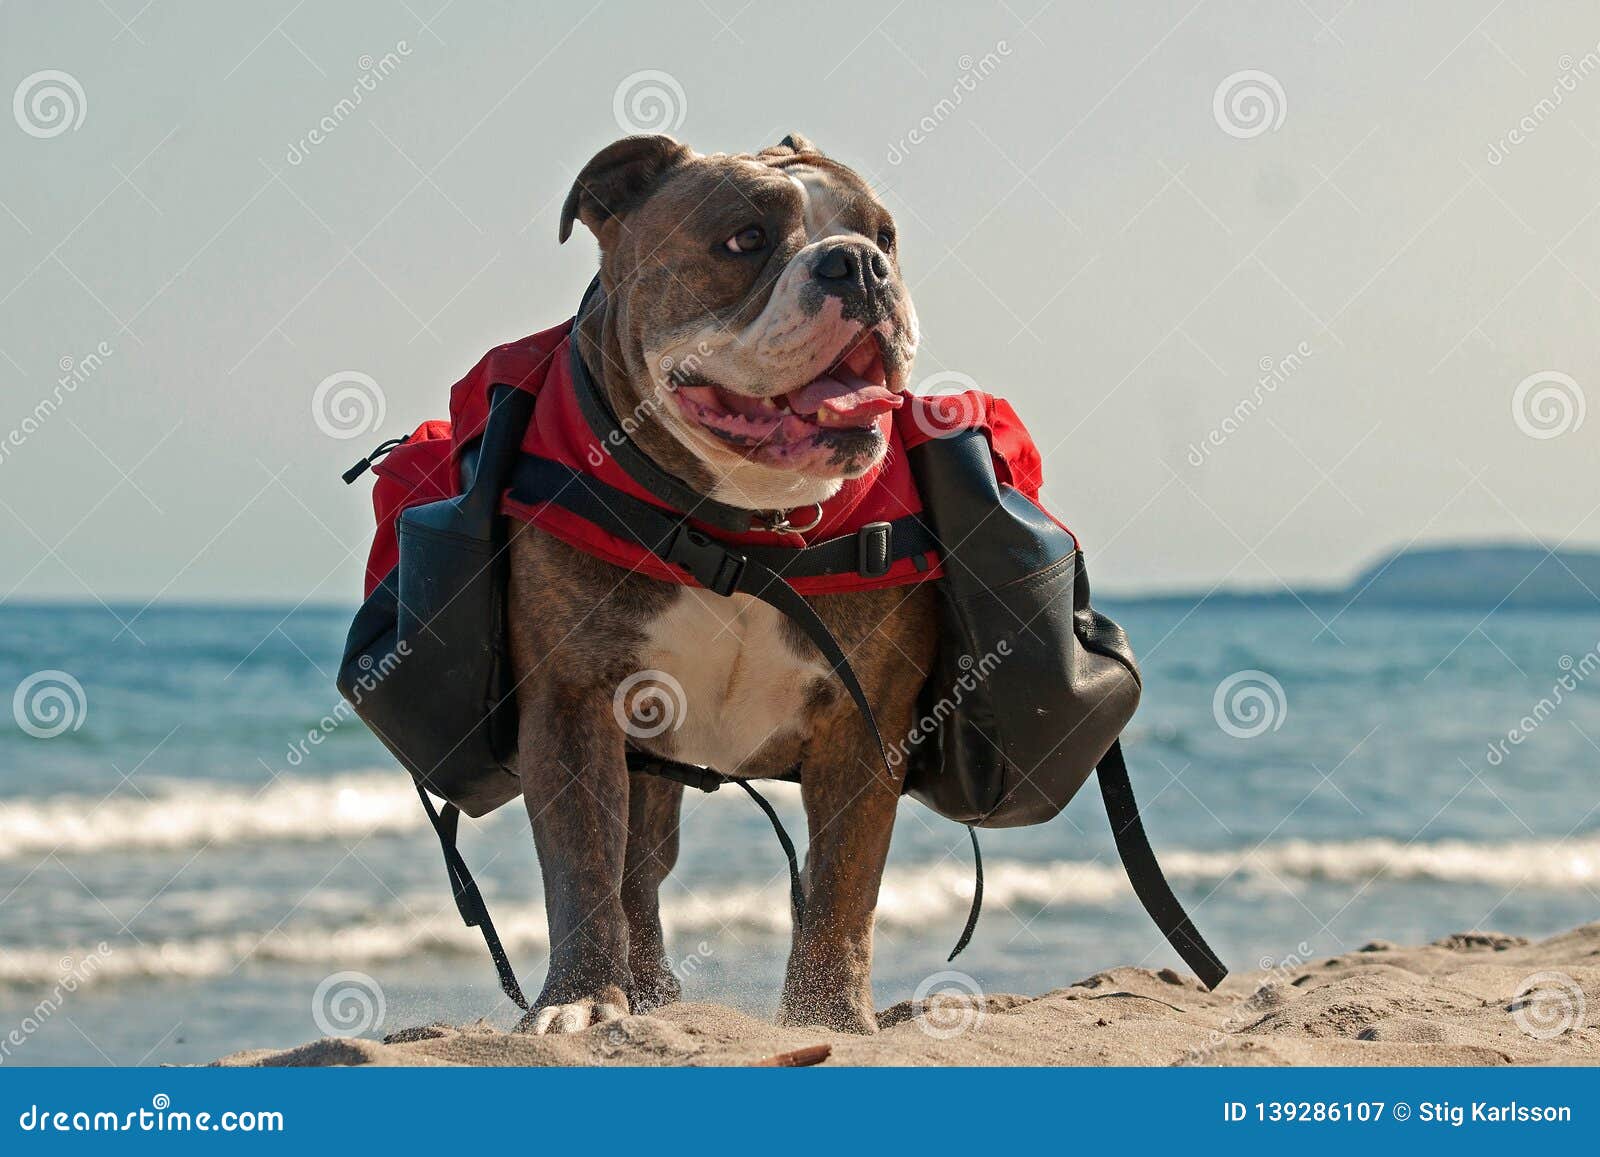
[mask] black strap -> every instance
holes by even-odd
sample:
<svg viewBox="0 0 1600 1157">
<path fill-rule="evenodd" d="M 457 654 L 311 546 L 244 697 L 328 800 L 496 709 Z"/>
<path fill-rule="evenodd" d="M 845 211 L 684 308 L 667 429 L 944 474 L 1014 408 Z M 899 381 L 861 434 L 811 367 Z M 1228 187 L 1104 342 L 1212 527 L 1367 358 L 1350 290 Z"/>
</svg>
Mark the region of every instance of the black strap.
<svg viewBox="0 0 1600 1157">
<path fill-rule="evenodd" d="M 822 654 L 834 673 L 845 686 L 867 727 L 887 771 L 893 775 L 886 748 L 867 697 L 844 651 L 810 603 L 774 571 L 755 559 L 745 558 L 734 590 L 751 596 L 772 606 L 801 628 Z M 669 561 L 674 561 L 670 553 L 664 556 Z"/>
<path fill-rule="evenodd" d="M 786 856 L 790 878 L 791 908 L 796 927 L 803 924 L 805 898 L 796 849 L 775 809 L 749 782 L 741 778 L 726 776 L 712 769 L 684 763 L 632 750 L 627 753 L 627 765 L 630 772 L 656 775 L 708 793 L 714 792 L 728 782 L 737 783 L 762 810 L 770 822 Z M 798 772 L 792 772 L 778 778 L 798 782 Z"/>
<path fill-rule="evenodd" d="M 385 455 L 408 441 L 411 435 L 390 439 L 383 442 L 366 456 L 342 473 L 341 478 L 347 485 L 352 484 L 367 470 Z"/>
<path fill-rule="evenodd" d="M 791 910 L 794 923 L 797 928 L 804 924 L 805 896 L 795 847 L 779 817 L 769 801 L 747 780 L 741 778 L 734 780 L 761 809 L 770 821 L 786 857 L 790 876 Z"/>
<path fill-rule="evenodd" d="M 523 453 L 513 471 L 509 489 L 510 498 L 521 505 L 555 504 L 618 538 L 635 542 L 658 554 L 685 519 L 558 461 Z M 901 559 L 922 557 L 938 549 L 938 540 L 919 516 L 908 515 L 886 523 L 873 523 L 857 532 L 798 547 L 778 545 L 741 545 L 735 548 L 740 555 L 759 560 L 785 578 L 807 578 L 856 573 L 877 577 Z"/>
<path fill-rule="evenodd" d="M 457 833 L 460 811 L 453 803 L 446 802 L 441 813 L 426 790 L 419 782 L 417 790 L 432 825 L 440 841 L 458 911 L 467 926 L 479 928 L 494 964 L 502 990 L 520 1009 L 529 1010 L 529 1003 L 520 987 L 509 959 L 491 919 L 481 893 L 457 848 Z"/>
<path fill-rule="evenodd" d="M 527 454 L 519 460 L 510 494 L 515 501 L 552 501 L 613 533 L 633 541 L 669 563 L 682 567 L 703 587 L 725 597 L 742 592 L 772 606 L 800 626 L 844 684 L 864 719 L 887 770 L 891 767 L 872 709 L 845 653 L 811 605 L 768 563 L 739 547 L 731 547 L 690 526 L 686 518 L 676 516 L 608 487 L 612 495 L 627 500 L 612 505 L 592 488 L 593 482 L 559 463 Z M 790 550 L 784 553 L 792 557 L 804 551 Z"/>
<path fill-rule="evenodd" d="M 974 934 L 981 912 L 984 886 L 983 863 L 977 835 L 977 826 L 969 823 L 968 828 L 974 859 L 974 894 L 966 923 L 956 945 L 948 957 L 947 962 L 952 961 L 968 946 Z"/>
<path fill-rule="evenodd" d="M 671 506 L 721 530 L 738 533 L 750 530 L 756 519 L 756 512 L 731 506 L 702 495 L 659 466 L 632 441 L 590 375 L 582 359 L 577 329 L 599 283 L 597 277 L 587 291 L 574 322 L 570 341 L 570 372 L 579 409 L 592 431 L 627 474 Z"/>
<path fill-rule="evenodd" d="M 1119 739 L 1114 742 L 1098 766 L 1098 778 L 1121 862 L 1140 902 L 1175 950 L 1208 989 L 1213 989 L 1227 976 L 1229 971 L 1200 935 L 1169 886 L 1150 845 L 1140 817 Z"/>
</svg>

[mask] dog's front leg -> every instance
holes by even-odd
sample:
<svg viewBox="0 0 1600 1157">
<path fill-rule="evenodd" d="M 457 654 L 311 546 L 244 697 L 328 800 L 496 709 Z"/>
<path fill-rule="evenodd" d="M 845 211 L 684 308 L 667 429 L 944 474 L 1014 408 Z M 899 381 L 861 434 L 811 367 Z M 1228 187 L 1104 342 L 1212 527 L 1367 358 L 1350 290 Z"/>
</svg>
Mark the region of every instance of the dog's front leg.
<svg viewBox="0 0 1600 1157">
<path fill-rule="evenodd" d="M 613 721 L 609 697 L 590 690 L 566 692 L 552 688 L 538 710 L 524 711 L 519 744 L 519 770 L 541 868 L 550 937 L 549 969 L 544 989 L 518 1029 L 539 1034 L 576 1032 L 629 1013 L 628 927 L 621 894 L 628 835 L 629 789 L 622 734 Z"/>
<path fill-rule="evenodd" d="M 874 1033 L 877 1029 L 871 986 L 873 918 L 901 788 L 858 755 L 847 756 L 852 772 L 840 767 L 803 774 L 802 791 L 810 835 L 806 867 L 806 903 L 803 924 L 796 932 L 785 981 L 779 1020 L 786 1024 L 822 1025 L 842 1031 Z"/>
<path fill-rule="evenodd" d="M 652 775 L 630 776 L 627 850 L 621 894 L 629 931 L 629 960 L 633 986 L 629 991 L 632 1012 L 644 1012 L 675 1002 L 681 996 L 681 984 L 666 956 L 659 910 L 659 888 L 676 863 L 679 846 L 679 821 L 684 785 Z"/>
</svg>

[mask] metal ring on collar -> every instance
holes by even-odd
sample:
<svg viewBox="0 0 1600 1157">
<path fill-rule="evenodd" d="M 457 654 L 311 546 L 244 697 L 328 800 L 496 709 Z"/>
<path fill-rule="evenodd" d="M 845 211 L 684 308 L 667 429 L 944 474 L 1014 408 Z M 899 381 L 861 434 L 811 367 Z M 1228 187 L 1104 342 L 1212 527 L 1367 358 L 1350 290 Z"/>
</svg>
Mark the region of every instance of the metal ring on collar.
<svg viewBox="0 0 1600 1157">
<path fill-rule="evenodd" d="M 773 532 L 805 533 L 817 528 L 823 520 L 823 509 L 821 503 L 812 503 L 816 515 L 805 525 L 796 525 L 790 521 L 789 516 L 796 509 L 775 511 L 774 516 L 766 520 L 761 529 Z"/>
</svg>

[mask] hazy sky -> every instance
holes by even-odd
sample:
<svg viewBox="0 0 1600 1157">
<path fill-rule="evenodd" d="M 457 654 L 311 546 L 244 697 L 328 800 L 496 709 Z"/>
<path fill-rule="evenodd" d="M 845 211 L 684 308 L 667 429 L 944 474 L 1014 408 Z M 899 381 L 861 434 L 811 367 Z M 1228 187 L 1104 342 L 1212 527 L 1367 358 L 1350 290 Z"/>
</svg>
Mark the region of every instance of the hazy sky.
<svg viewBox="0 0 1600 1157">
<path fill-rule="evenodd" d="M 1100 590 L 1337 580 L 1386 547 L 1413 540 L 1534 536 L 1588 546 L 1600 541 L 1596 473 L 1600 396 L 1600 9 L 1593 3 L 1220 2 L 954 5 L 865 3 L 388 3 L 13 2 L 0 20 L 0 175 L 0 597 L 354 599 L 371 526 L 367 483 L 346 489 L 337 474 L 376 442 L 445 412 L 447 387 L 492 344 L 550 326 L 570 313 L 595 261 L 587 234 L 557 247 L 557 212 L 577 168 L 624 128 L 665 128 L 702 151 L 752 151 L 795 129 L 868 175 L 899 219 L 903 260 L 926 334 L 916 379 L 954 371 L 1014 400 L 1046 454 L 1047 497 L 1083 539 Z M 344 440 L 339 416 L 314 413 L 319 383 L 366 374 L 384 399 L 382 422 Z M 1288 367 L 1264 389 L 1261 365 Z"/>
</svg>

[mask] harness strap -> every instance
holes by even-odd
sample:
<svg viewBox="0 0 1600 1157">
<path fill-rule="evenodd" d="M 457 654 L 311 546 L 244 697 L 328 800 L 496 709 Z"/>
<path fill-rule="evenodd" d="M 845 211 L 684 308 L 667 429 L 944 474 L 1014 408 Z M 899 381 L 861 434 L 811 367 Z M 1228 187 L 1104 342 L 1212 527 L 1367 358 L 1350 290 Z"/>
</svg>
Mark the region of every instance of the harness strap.
<svg viewBox="0 0 1600 1157">
<path fill-rule="evenodd" d="M 984 887 L 983 863 L 977 835 L 977 825 L 967 824 L 974 860 L 974 894 L 966 923 L 955 947 L 947 958 L 947 962 L 953 961 L 969 944 L 975 932 L 981 912 Z"/>
<path fill-rule="evenodd" d="M 684 521 L 684 517 L 649 503 L 560 462 L 524 453 L 513 468 L 508 494 L 513 501 L 530 507 L 551 502 L 614 536 L 638 543 L 657 555 Z M 935 535 L 918 516 L 908 515 L 892 521 L 868 524 L 858 531 L 799 547 L 775 545 L 741 545 L 734 549 L 744 557 L 758 560 L 787 579 L 851 574 L 878 577 L 904 558 L 921 559 L 939 549 Z M 716 542 L 719 552 L 729 549 Z"/>
<path fill-rule="evenodd" d="M 713 769 L 666 759 L 641 752 L 629 751 L 626 757 L 629 772 L 656 775 L 708 793 L 714 792 L 728 782 L 736 782 L 765 813 L 786 856 L 790 878 L 791 910 L 796 927 L 803 924 L 805 898 L 796 849 L 775 809 L 747 780 L 723 775 Z M 798 782 L 798 774 L 791 774 L 780 778 Z"/>
<path fill-rule="evenodd" d="M 569 340 L 571 377 L 580 411 L 591 429 L 626 472 L 648 490 L 670 504 L 721 530 L 738 533 L 750 530 L 755 520 L 755 512 L 725 504 L 698 493 L 658 465 L 636 445 L 618 420 L 604 396 L 594 383 L 581 356 L 578 328 L 592 298 L 600 291 L 598 275 L 591 283 L 580 304 Z"/>
<path fill-rule="evenodd" d="M 1120 858 L 1140 903 L 1175 950 L 1208 989 L 1214 989 L 1228 975 L 1228 969 L 1200 935 L 1166 881 L 1144 829 L 1119 740 L 1114 742 L 1098 766 L 1098 780 Z"/>
<path fill-rule="evenodd" d="M 765 562 L 740 548 L 732 548 L 689 525 L 685 517 L 676 516 L 610 488 L 608 497 L 626 500 L 613 505 L 590 488 L 593 482 L 562 464 L 524 453 L 518 463 L 511 492 L 514 500 L 526 502 L 552 502 L 622 537 L 629 538 L 664 560 L 687 570 L 703 587 L 725 597 L 742 592 L 774 607 L 803 630 L 845 686 L 867 726 L 887 770 L 890 766 L 887 752 L 867 698 L 844 651 L 810 603 Z M 804 554 L 804 550 L 789 550 L 790 555 Z"/>
<path fill-rule="evenodd" d="M 793 920 L 797 928 L 804 925 L 805 895 L 795 847 L 779 817 L 769 801 L 747 780 L 741 778 L 735 781 L 761 809 L 770 821 L 786 857 L 790 875 L 791 909 Z"/>
<path fill-rule="evenodd" d="M 530 1006 L 518 982 L 508 956 L 494 926 L 480 891 L 457 848 L 457 833 L 460 811 L 453 803 L 446 802 L 442 810 L 436 808 L 427 790 L 418 782 L 418 794 L 440 842 L 458 911 L 467 926 L 479 928 L 495 967 L 502 990 L 520 1008 L 526 1011 Z"/>
</svg>

